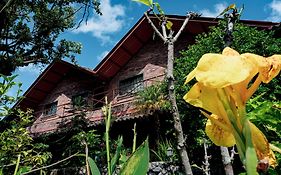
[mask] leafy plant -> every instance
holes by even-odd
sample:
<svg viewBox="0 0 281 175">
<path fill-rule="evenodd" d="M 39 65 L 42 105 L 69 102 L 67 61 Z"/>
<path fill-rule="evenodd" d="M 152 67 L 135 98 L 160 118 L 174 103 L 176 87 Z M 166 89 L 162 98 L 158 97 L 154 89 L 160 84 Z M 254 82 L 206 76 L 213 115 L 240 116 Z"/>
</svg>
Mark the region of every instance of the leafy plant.
<svg viewBox="0 0 281 175">
<path fill-rule="evenodd" d="M 170 140 L 167 139 L 163 140 L 163 139 L 158 142 L 156 150 L 151 150 L 156 156 L 160 161 L 171 162 L 169 161 L 176 162 L 178 159 L 179 158 L 177 153 L 175 149 L 172 149 L 175 147 Z M 167 152 L 168 150 L 171 151 L 172 155 L 167 155 Z M 172 150 L 169 150 L 170 149 Z"/>
<path fill-rule="evenodd" d="M 32 2 L 28 0 L 2 0 L 0 3 L 0 12 L 1 18 L 0 29 L 1 35 L 0 42 L 4 46 L 0 48 L 0 73 L 7 75 L 11 74 L 17 66 L 24 66 L 33 63 L 37 64 L 40 63 L 44 64 L 49 63 L 55 59 L 69 58 L 74 61 L 75 54 L 79 54 L 81 51 L 81 44 L 73 41 L 68 41 L 65 39 L 58 39 L 60 34 L 69 29 L 73 28 L 77 22 L 78 26 L 84 19 L 88 18 L 91 8 L 95 10 L 97 14 L 101 14 L 99 7 L 101 2 L 98 0 L 70 0 L 58 1 L 48 0 L 40 1 L 36 0 Z M 82 10 L 84 13 L 81 20 L 75 20 L 75 14 Z"/>
<path fill-rule="evenodd" d="M 46 164 L 51 157 L 51 155 L 49 152 L 45 151 L 48 146 L 40 143 L 35 143 L 30 135 L 28 130 L 28 126 L 32 123 L 33 116 L 32 115 L 32 111 L 28 110 L 25 112 L 19 109 L 15 109 L 10 107 L 19 97 L 20 90 L 17 92 L 15 97 L 11 97 L 7 95 L 10 89 L 15 85 L 18 85 L 14 81 L 15 76 L 8 77 L 1 75 L 1 79 L 4 81 L 0 85 L 0 101 L 1 113 L 4 117 L 4 119 L 0 121 L 2 131 L 0 135 L 0 165 L 2 169 L 5 174 L 10 174 L 14 171 L 15 175 L 18 171 L 22 171 L 28 167 L 37 167 Z"/>
<path fill-rule="evenodd" d="M 145 175 L 148 169 L 149 159 L 149 154 L 148 139 L 146 139 L 129 158 L 124 164 L 120 172 L 121 175 Z M 110 141 L 109 134 L 111 122 L 111 105 L 107 103 L 107 98 L 106 100 L 106 104 L 102 109 L 104 113 L 105 117 L 106 128 L 105 135 L 106 140 L 107 164 L 107 174 L 112 175 L 114 171 L 115 173 L 116 166 L 120 157 L 121 153 L 121 148 L 123 140 L 122 137 L 119 137 L 117 146 L 116 151 L 113 157 L 114 158 L 111 158 L 110 151 L 110 144 L 109 146 Z M 94 161 L 90 158 L 88 160 L 91 167 L 91 169 L 92 175 L 100 174 L 97 169 Z"/>
<path fill-rule="evenodd" d="M 3 118 L 8 116 L 12 111 L 11 105 L 12 105 L 18 100 L 23 97 L 20 97 L 20 93 L 23 91 L 20 89 L 22 85 L 23 84 L 15 82 L 15 77 L 16 79 L 17 75 L 9 76 L 7 76 L 0 74 L 0 81 L 2 81 L 0 84 L 0 118 Z M 16 91 L 15 96 L 8 95 L 12 88 L 16 88 Z"/>
<path fill-rule="evenodd" d="M 167 96 L 168 92 L 167 91 L 167 85 L 164 81 L 164 83 L 161 83 L 152 85 L 137 93 L 137 97 L 136 104 L 137 108 L 142 111 L 157 111 L 161 110 L 164 111 L 168 111 L 171 109 L 171 105 L 169 101 Z"/>
</svg>

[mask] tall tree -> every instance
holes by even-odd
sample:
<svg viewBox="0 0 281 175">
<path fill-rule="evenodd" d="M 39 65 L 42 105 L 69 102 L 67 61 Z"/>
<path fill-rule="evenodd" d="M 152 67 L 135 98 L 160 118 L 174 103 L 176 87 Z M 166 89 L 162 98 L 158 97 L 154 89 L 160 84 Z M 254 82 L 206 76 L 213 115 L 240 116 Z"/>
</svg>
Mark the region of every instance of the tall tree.
<svg viewBox="0 0 281 175">
<path fill-rule="evenodd" d="M 74 16 L 78 11 L 82 11 L 83 14 L 80 21 L 86 19 L 90 13 L 91 8 L 95 9 L 96 13 L 101 14 L 99 7 L 100 3 L 99 0 L 1 0 L 0 5 L 0 74 L 10 75 L 18 66 L 24 66 L 30 63 L 48 63 L 55 59 L 59 59 L 68 57 L 74 62 L 74 53 L 80 53 L 81 49 L 81 44 L 63 39 L 59 41 L 58 40 L 59 35 L 66 30 L 74 27 L 76 23 L 81 23 L 75 20 Z"/>
<path fill-rule="evenodd" d="M 165 25 L 167 21 L 162 22 L 162 32 L 164 33 L 160 33 L 158 29 L 156 28 L 151 20 L 147 14 L 146 12 L 145 15 L 149 22 L 153 27 L 153 28 L 160 37 L 168 46 L 167 71 L 168 89 L 169 99 L 171 103 L 172 107 L 172 113 L 174 121 L 174 127 L 176 132 L 177 140 L 177 145 L 182 162 L 184 166 L 185 172 L 188 175 L 193 175 L 186 148 L 185 139 L 183 133 L 180 117 L 177 105 L 175 93 L 175 88 L 174 90 L 175 85 L 174 81 L 175 81 L 173 73 L 174 69 L 174 44 L 185 27 L 189 20 L 189 19 L 193 17 L 193 14 L 188 14 L 185 20 L 177 34 L 174 36 L 172 36 L 173 32 L 171 32 L 167 37 L 166 31 L 166 27 L 163 25 Z"/>
<path fill-rule="evenodd" d="M 193 175 L 192 171 L 188 155 L 187 156 L 187 151 L 180 117 L 177 105 L 175 91 L 175 79 L 173 74 L 174 70 L 174 44 L 186 26 L 189 20 L 197 14 L 193 13 L 188 13 L 183 23 L 178 32 L 173 36 L 174 32 L 172 29 L 172 22 L 168 21 L 165 16 L 163 11 L 158 3 L 155 3 L 151 0 L 136 0 L 136 1 L 144 4 L 150 7 L 148 11 L 144 13 L 148 21 L 151 25 L 153 29 L 156 33 L 163 41 L 167 46 L 168 53 L 167 58 L 167 73 L 166 77 L 168 81 L 168 96 L 173 110 L 171 110 L 174 122 L 174 127 L 177 139 L 177 146 L 184 168 L 186 175 Z M 160 20 L 161 26 L 162 31 L 160 32 L 150 18 L 148 14 L 154 10 L 155 6 L 160 14 L 160 18 L 154 13 L 156 17 Z M 169 30 L 169 34 L 167 36 L 167 29 Z"/>
</svg>

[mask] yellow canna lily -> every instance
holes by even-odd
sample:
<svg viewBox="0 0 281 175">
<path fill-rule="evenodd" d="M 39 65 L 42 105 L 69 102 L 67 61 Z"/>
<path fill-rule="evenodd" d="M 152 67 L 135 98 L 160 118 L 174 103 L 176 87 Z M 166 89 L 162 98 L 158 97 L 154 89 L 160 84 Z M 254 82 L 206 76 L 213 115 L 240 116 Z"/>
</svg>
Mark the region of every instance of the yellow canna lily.
<svg viewBox="0 0 281 175">
<path fill-rule="evenodd" d="M 198 81 L 184 97 L 184 100 L 192 105 L 204 109 L 212 114 L 203 113 L 208 119 L 206 126 L 206 133 L 213 142 L 220 146 L 231 146 L 236 144 L 241 159 L 246 160 L 248 154 L 247 152 L 251 146 L 255 148 L 258 160 L 267 160 L 272 167 L 276 166 L 276 160 L 272 151 L 270 150 L 268 141 L 260 130 L 246 118 L 246 112 L 245 108 L 246 102 L 253 94 L 262 82 L 266 84 L 279 74 L 281 67 L 281 55 L 276 55 L 266 58 L 250 53 L 240 54 L 236 51 L 228 47 L 226 47 L 221 54 L 217 54 L 209 53 L 202 56 L 198 63 L 197 67 L 187 75 L 185 83 L 187 83 L 194 78 Z M 246 167 L 249 166 L 246 161 Z"/>
</svg>

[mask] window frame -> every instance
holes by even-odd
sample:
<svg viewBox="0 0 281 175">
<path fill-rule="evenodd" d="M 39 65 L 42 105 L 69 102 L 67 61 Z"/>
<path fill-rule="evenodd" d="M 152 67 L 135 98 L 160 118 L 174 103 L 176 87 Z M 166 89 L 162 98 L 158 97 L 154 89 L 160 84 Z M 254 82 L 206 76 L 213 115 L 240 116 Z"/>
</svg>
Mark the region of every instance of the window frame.
<svg viewBox="0 0 281 175">
<path fill-rule="evenodd" d="M 56 102 L 47 103 L 49 104 L 44 105 L 44 109 L 43 114 L 45 116 L 52 116 L 57 114 L 58 106 L 58 101 L 54 101 Z"/>
<path fill-rule="evenodd" d="M 139 75 L 132 76 L 125 79 L 119 81 L 119 86 L 118 95 L 122 96 L 131 95 L 132 95 L 144 89 L 144 78 L 143 74 L 137 74 Z"/>
</svg>

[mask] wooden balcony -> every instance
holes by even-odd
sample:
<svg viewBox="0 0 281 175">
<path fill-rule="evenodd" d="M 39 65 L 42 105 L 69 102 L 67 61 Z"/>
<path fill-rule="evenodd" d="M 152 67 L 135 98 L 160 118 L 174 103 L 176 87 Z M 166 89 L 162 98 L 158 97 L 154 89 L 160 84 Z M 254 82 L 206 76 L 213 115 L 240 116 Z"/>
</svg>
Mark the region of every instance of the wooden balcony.
<svg viewBox="0 0 281 175">
<path fill-rule="evenodd" d="M 90 94 L 87 101 L 90 102 L 85 105 L 79 107 L 74 105 L 70 102 L 60 105 L 56 106 L 56 111 L 52 114 L 47 115 L 43 110 L 35 111 L 36 120 L 30 129 L 31 133 L 43 133 L 57 130 L 59 126 L 66 125 L 70 122 L 73 117 L 81 114 L 89 121 L 89 125 L 97 125 L 103 122 L 104 116 L 101 108 L 104 104 L 105 100 L 105 96 L 109 98 L 108 101 L 111 102 L 112 110 L 112 115 L 116 121 L 126 120 L 136 118 L 143 116 L 137 109 L 135 105 L 135 96 L 138 91 L 153 84 L 160 83 L 164 78 L 164 74 L 159 76 L 155 77 L 138 82 L 138 86 L 135 86 L 125 93 L 124 92 L 120 93 L 121 89 L 114 89 L 109 91 L 105 91 L 97 94 Z"/>
</svg>

